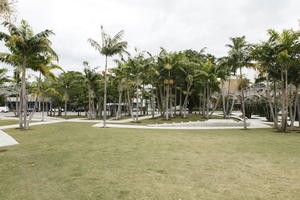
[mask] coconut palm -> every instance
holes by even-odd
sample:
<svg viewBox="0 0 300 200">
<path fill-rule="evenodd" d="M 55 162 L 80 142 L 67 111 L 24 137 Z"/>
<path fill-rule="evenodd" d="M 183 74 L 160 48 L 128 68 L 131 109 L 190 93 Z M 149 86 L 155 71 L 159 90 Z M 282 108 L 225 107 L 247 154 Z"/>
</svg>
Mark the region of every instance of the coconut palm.
<svg viewBox="0 0 300 200">
<path fill-rule="evenodd" d="M 105 32 L 103 28 L 103 26 L 101 26 L 101 33 L 102 39 L 101 44 L 96 41 L 92 39 L 88 39 L 88 41 L 92 47 L 94 47 L 100 54 L 105 56 L 105 60 L 104 81 L 104 101 L 103 106 L 104 110 L 103 121 L 103 127 L 106 127 L 107 110 L 106 106 L 107 102 L 107 67 L 108 57 L 111 57 L 118 54 L 122 57 L 122 53 L 126 53 L 127 43 L 126 41 L 122 41 L 122 36 L 123 38 L 124 31 L 119 31 L 116 35 L 112 37 Z"/>
<path fill-rule="evenodd" d="M 49 73 L 48 68 L 42 67 L 41 63 L 44 63 L 45 57 L 50 56 L 54 59 L 58 61 L 58 57 L 54 50 L 51 47 L 51 43 L 48 37 L 54 34 L 52 31 L 48 30 L 43 31 L 37 34 L 34 34 L 32 29 L 26 21 L 22 19 L 20 27 L 18 27 L 13 24 L 9 22 L 3 22 L 4 27 L 8 29 L 9 34 L 4 32 L 0 32 L 0 40 L 4 41 L 6 46 L 11 53 L 0 53 L 0 61 L 4 62 L 17 68 L 21 73 L 21 88 L 20 103 L 22 110 L 21 116 L 22 114 L 23 116 L 20 123 L 20 128 L 24 129 L 28 129 L 27 114 L 27 103 L 26 80 L 26 70 L 30 69 L 41 72 L 43 75 L 47 75 Z"/>
</svg>

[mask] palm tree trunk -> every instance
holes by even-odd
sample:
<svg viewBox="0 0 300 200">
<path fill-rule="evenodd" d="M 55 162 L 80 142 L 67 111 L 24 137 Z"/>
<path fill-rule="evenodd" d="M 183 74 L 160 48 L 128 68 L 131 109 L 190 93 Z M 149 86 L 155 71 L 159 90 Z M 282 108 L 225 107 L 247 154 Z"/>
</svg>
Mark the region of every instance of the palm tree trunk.
<svg viewBox="0 0 300 200">
<path fill-rule="evenodd" d="M 67 115 L 67 100 L 65 100 L 64 109 L 65 109 L 64 112 L 65 110 L 64 114 L 66 119 Z"/>
<path fill-rule="evenodd" d="M 205 117 L 208 121 L 209 115 L 209 107 L 210 93 L 209 83 L 208 81 L 207 88 L 207 95 L 206 99 L 207 97 L 206 104 L 206 112 Z"/>
<path fill-rule="evenodd" d="M 19 120 L 19 128 L 21 129 L 23 128 L 23 124 L 22 111 L 22 106 L 23 108 L 22 102 L 24 102 L 20 99 L 22 99 L 22 88 L 19 93 L 19 98 L 17 98 L 17 101 L 19 101 L 18 106 L 18 110 L 19 116 L 18 114 Z"/>
<path fill-rule="evenodd" d="M 52 109 L 52 97 L 50 97 L 50 116 L 53 116 Z"/>
<path fill-rule="evenodd" d="M 209 118 L 212 116 L 218 106 L 219 106 L 220 100 L 222 97 L 220 97 L 222 96 L 218 97 L 217 101 L 214 107 L 209 115 Z"/>
<path fill-rule="evenodd" d="M 151 111 L 152 115 L 152 120 L 155 116 L 155 98 L 153 90 L 153 87 L 151 90 L 151 98 L 152 112 Z"/>
<path fill-rule="evenodd" d="M 103 121 L 103 128 L 106 128 L 106 124 L 107 112 L 107 56 L 105 56 L 105 65 L 104 80 L 104 101 L 103 106 L 104 110 Z"/>
<path fill-rule="evenodd" d="M 121 117 L 121 108 L 122 94 L 123 93 L 121 88 L 120 90 L 119 88 L 119 93 L 118 104 L 118 108 L 116 116 L 116 119 L 120 119 Z M 122 87 L 121 85 L 120 87 Z"/>
<path fill-rule="evenodd" d="M 136 86 L 136 115 L 135 122 L 138 122 L 139 111 L 139 107 L 138 103 L 139 105 L 138 96 L 138 83 Z"/>
<path fill-rule="evenodd" d="M 288 102 L 287 91 L 287 74 L 286 70 L 282 70 L 281 72 L 282 88 L 282 115 L 281 130 L 282 132 L 286 132 L 287 120 L 287 106 Z"/>
<path fill-rule="evenodd" d="M 127 88 L 127 96 L 128 102 L 129 112 L 131 116 L 132 120 L 134 120 L 133 111 L 133 106 L 131 102 L 130 97 L 129 91 Z"/>
<path fill-rule="evenodd" d="M 247 129 L 246 115 L 245 110 L 245 103 L 244 99 L 245 101 L 244 94 L 244 90 L 242 87 L 241 95 L 242 107 L 243 117 L 244 129 Z"/>
<path fill-rule="evenodd" d="M 179 91 L 180 94 L 179 99 L 180 97 L 179 102 L 180 106 L 179 111 L 179 115 L 182 116 L 182 93 L 183 92 Z"/>
<path fill-rule="evenodd" d="M 174 103 L 175 108 L 174 109 L 174 114 L 176 117 L 177 113 L 177 86 L 175 83 L 175 90 Z"/>
<path fill-rule="evenodd" d="M 231 107 L 228 112 L 227 118 L 229 118 L 229 117 L 232 113 L 234 108 L 236 97 L 237 96 L 233 96 L 232 101 Z"/>
<path fill-rule="evenodd" d="M 164 96 L 162 87 L 159 87 L 160 96 L 161 102 L 161 115 L 164 116 L 165 114 L 165 97 Z"/>
<path fill-rule="evenodd" d="M 46 102 L 42 101 L 42 121 L 44 121 L 44 115 L 45 107 L 45 103 Z"/>
<path fill-rule="evenodd" d="M 24 61 L 23 66 L 23 71 L 21 79 L 22 94 L 21 95 L 22 103 L 23 119 L 22 128 L 26 130 L 28 129 L 27 124 L 27 100 L 26 83 L 26 61 Z"/>
<path fill-rule="evenodd" d="M 92 114 L 90 113 L 92 112 L 91 108 L 92 110 L 91 105 L 91 94 L 89 89 L 88 102 L 88 119 L 91 120 L 91 118 Z"/>
<path fill-rule="evenodd" d="M 169 120 L 169 83 L 166 88 L 166 103 L 165 101 L 166 109 L 166 120 Z"/>
<path fill-rule="evenodd" d="M 244 91 L 243 84 L 242 82 L 241 93 L 241 98 L 242 108 L 243 118 L 244 128 L 246 131 L 247 127 L 246 117 L 245 108 L 245 104 Z M 242 68 L 241 66 L 240 68 L 240 77 L 241 81 L 243 81 Z"/>
<path fill-rule="evenodd" d="M 229 79 L 228 82 L 227 99 L 226 106 L 226 113 L 225 111 L 226 115 L 226 117 L 227 119 L 230 114 L 229 105 L 230 97 L 230 93 L 231 79 Z"/>
<path fill-rule="evenodd" d="M 162 110 L 159 97 L 158 92 L 159 85 L 158 87 L 157 85 L 156 90 L 156 98 L 155 98 L 157 103 L 157 107 L 160 114 L 161 116 L 162 114 Z"/>
<path fill-rule="evenodd" d="M 299 97 L 298 93 L 299 87 L 300 86 L 296 85 L 296 95 L 294 103 L 294 108 L 293 117 L 293 121 L 296 121 L 297 112 L 299 104 Z"/>
<path fill-rule="evenodd" d="M 184 107 L 183 105 L 184 109 L 184 113 L 183 118 L 186 118 L 187 104 L 189 93 L 190 89 L 192 85 L 193 84 L 188 84 L 187 91 L 187 93 L 184 100 L 184 105 L 183 103 Z"/>
<path fill-rule="evenodd" d="M 278 131 L 278 121 L 276 117 L 275 118 L 274 108 L 272 104 L 272 100 L 270 94 L 269 81 L 268 77 L 269 79 L 269 75 L 267 72 L 266 77 L 266 85 L 267 83 L 266 93 L 267 99 L 269 106 L 272 118 L 273 118 L 274 126 Z M 276 103 L 275 101 L 274 104 Z"/>
<path fill-rule="evenodd" d="M 170 117 L 173 118 L 174 116 L 173 110 L 172 107 L 173 109 L 173 104 L 172 91 L 172 87 L 168 88 L 170 89 L 170 95 L 169 93 L 170 98 L 169 96 L 170 102 L 169 100 L 170 113 Z"/>
<path fill-rule="evenodd" d="M 202 102 L 202 115 L 205 119 L 205 114 L 206 106 L 207 102 L 206 104 L 206 89 L 207 88 L 203 87 L 203 91 Z"/>
<path fill-rule="evenodd" d="M 294 120 L 295 122 L 294 114 L 294 110 L 295 110 L 297 109 L 293 109 L 293 105 L 295 105 L 296 99 L 296 95 L 295 98 L 292 98 L 292 85 L 290 85 L 289 88 L 289 107 L 290 119 L 291 123 L 290 126 L 293 127 L 294 127 Z"/>
<path fill-rule="evenodd" d="M 222 81 L 222 90 L 221 91 L 222 101 L 223 113 L 225 119 L 226 117 L 226 106 L 225 101 L 224 86 L 224 81 Z"/>
</svg>

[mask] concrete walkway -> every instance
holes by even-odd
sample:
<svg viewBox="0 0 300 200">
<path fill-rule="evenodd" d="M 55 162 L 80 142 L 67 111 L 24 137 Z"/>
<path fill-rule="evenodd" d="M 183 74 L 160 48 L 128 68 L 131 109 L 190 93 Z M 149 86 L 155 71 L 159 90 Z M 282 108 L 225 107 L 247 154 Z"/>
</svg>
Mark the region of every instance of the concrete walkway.
<svg viewBox="0 0 300 200">
<path fill-rule="evenodd" d="M 0 131 L 0 147 L 9 146 L 19 144 L 16 140 L 1 130 Z"/>
</svg>

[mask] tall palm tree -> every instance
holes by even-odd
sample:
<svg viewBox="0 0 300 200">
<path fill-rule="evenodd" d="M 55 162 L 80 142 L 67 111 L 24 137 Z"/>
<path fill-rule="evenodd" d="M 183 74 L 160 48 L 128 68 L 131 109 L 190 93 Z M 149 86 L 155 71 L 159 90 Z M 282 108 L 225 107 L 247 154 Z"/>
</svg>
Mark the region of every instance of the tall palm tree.
<svg viewBox="0 0 300 200">
<path fill-rule="evenodd" d="M 229 58 L 232 62 L 234 66 L 234 71 L 238 70 L 239 68 L 240 74 L 240 79 L 242 82 L 243 78 L 242 69 L 243 67 L 247 67 L 250 65 L 249 46 L 246 41 L 246 40 L 245 36 L 240 37 L 230 38 L 232 44 L 225 45 L 230 48 L 229 52 Z M 241 88 L 241 97 L 242 111 L 243 115 L 244 129 L 247 129 L 247 125 L 245 113 L 245 105 L 244 98 L 245 100 L 244 93 L 244 88 Z"/>
<path fill-rule="evenodd" d="M 107 108 L 107 67 L 108 57 L 111 57 L 118 54 L 119 54 L 121 57 L 123 53 L 126 53 L 127 43 L 126 41 L 122 41 L 122 39 L 124 32 L 123 30 L 119 32 L 114 36 L 112 37 L 105 32 L 103 28 L 103 26 L 101 26 L 101 32 L 102 40 L 101 44 L 96 41 L 92 39 L 88 39 L 88 41 L 92 47 L 94 47 L 100 54 L 105 56 L 105 60 L 104 81 L 104 101 L 103 105 L 104 109 L 103 121 L 103 125 L 104 129 L 106 126 Z"/>
<path fill-rule="evenodd" d="M 24 129 L 28 129 L 27 116 L 27 103 L 26 80 L 26 70 L 31 69 L 35 71 L 38 71 L 45 75 L 49 72 L 47 68 L 42 67 L 41 63 L 44 63 L 45 57 L 50 56 L 54 58 L 52 59 L 58 60 L 58 57 L 54 50 L 51 47 L 51 43 L 48 37 L 54 34 L 52 31 L 48 30 L 43 31 L 37 34 L 34 34 L 33 30 L 25 20 L 22 20 L 20 26 L 18 27 L 13 24 L 9 22 L 3 22 L 4 27 L 8 29 L 9 34 L 4 32 L 0 32 L 0 40 L 4 41 L 6 46 L 11 53 L 0 53 L 0 61 L 11 65 L 17 68 L 21 73 L 21 85 L 20 106 L 22 107 L 22 111 L 20 114 L 24 116 L 21 117 L 20 128 Z"/>
</svg>

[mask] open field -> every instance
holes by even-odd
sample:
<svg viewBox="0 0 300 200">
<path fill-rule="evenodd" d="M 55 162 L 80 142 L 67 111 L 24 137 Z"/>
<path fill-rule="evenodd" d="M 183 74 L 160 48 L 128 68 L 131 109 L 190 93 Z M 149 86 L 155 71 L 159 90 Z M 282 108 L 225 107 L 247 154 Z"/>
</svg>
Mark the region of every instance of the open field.
<svg viewBox="0 0 300 200">
<path fill-rule="evenodd" d="M 240 130 L 161 130 L 98 128 L 91 128 L 92 123 L 65 123 L 55 124 L 31 127 L 28 132 L 12 129 L 6 131 L 18 141 L 19 145 L 4 148 L 0 148 L 0 199 L 10 200 L 71 199 L 92 200 L 107 199 L 144 199 L 197 200 L 201 199 L 212 200 L 219 199 L 231 200 L 284 199 L 297 200 L 300 196 L 300 181 L 299 177 L 300 165 L 300 133 L 293 133 L 283 134 L 275 132 L 271 129 L 259 129 L 246 131 Z"/>
</svg>

